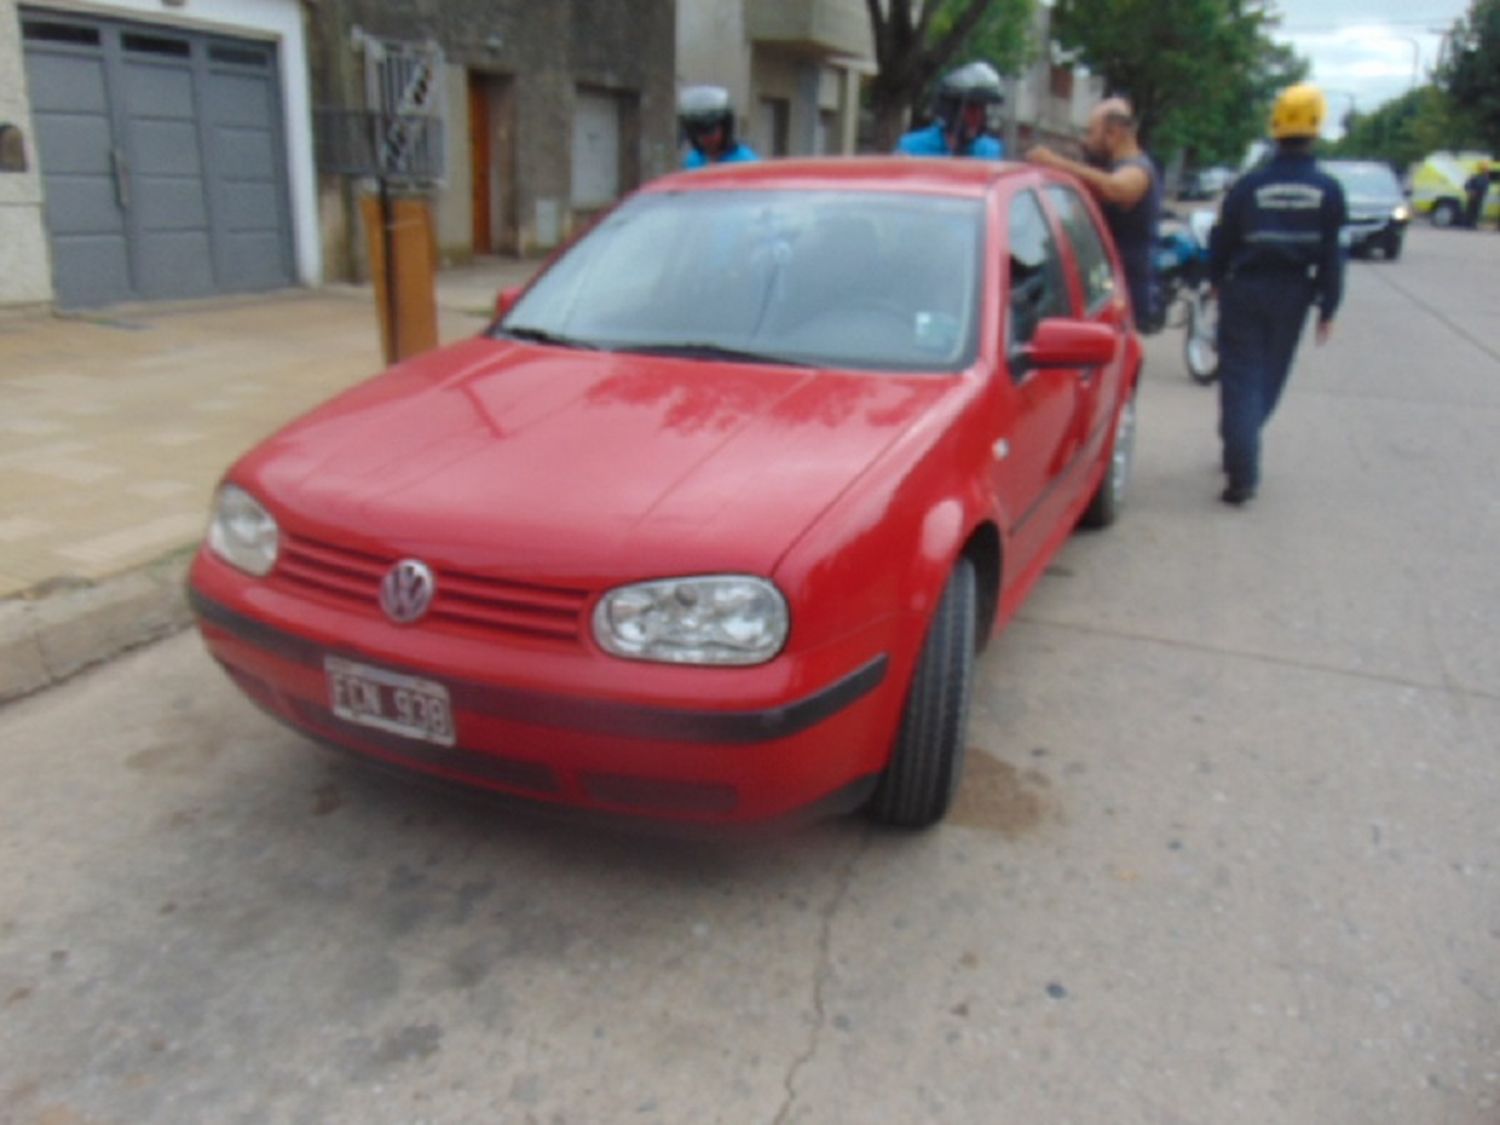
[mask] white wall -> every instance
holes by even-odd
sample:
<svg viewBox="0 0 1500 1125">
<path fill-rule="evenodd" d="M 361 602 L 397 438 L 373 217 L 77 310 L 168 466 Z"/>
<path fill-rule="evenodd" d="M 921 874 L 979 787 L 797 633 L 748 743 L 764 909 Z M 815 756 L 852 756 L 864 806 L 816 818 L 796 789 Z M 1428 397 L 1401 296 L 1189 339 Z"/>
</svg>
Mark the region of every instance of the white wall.
<svg viewBox="0 0 1500 1125">
<path fill-rule="evenodd" d="M 307 51 L 300 0 L 189 0 L 182 8 L 166 8 L 160 0 L 27 0 L 28 7 L 114 16 L 277 42 L 281 79 L 281 92 L 297 278 L 304 284 L 317 284 L 324 280 L 316 194 Z M 14 13 L 14 0 L 0 0 Z"/>
<path fill-rule="evenodd" d="M 8 77 L 0 83 L 0 122 L 10 123 L 22 129 L 28 169 L 25 173 L 0 173 L 0 306 L 50 303 L 53 299 L 50 259 L 42 215 L 41 186 L 29 104 L 24 81 L 11 81 L 8 76 L 24 74 L 19 24 L 15 0 L 0 0 L 0 74 Z"/>
<path fill-rule="evenodd" d="M 468 71 L 463 67 L 447 63 L 444 67 L 447 105 L 445 129 L 446 171 L 444 186 L 432 196 L 440 258 L 454 251 L 470 248 L 473 242 L 472 157 L 469 129 Z"/>
</svg>

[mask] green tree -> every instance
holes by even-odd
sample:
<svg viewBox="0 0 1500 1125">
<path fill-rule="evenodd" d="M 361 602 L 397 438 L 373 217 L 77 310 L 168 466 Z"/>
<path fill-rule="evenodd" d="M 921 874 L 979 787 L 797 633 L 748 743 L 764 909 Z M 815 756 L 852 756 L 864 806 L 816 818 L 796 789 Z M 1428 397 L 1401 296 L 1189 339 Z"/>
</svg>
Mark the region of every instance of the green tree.
<svg viewBox="0 0 1500 1125">
<path fill-rule="evenodd" d="M 1269 38 L 1277 19 L 1271 7 L 1256 0 L 1059 0 L 1054 9 L 1054 29 L 1062 45 L 1077 51 L 1081 60 L 1104 79 L 1109 91 L 1129 97 L 1140 121 L 1143 143 L 1160 158 L 1182 149 L 1199 162 L 1237 159 L 1251 140 L 1263 134 L 1267 112 L 1276 89 L 1305 77 L 1308 65 L 1289 48 Z"/>
<path fill-rule="evenodd" d="M 1472 0 L 1468 14 L 1455 23 L 1450 33 L 1448 55 L 1438 74 L 1438 81 L 1451 100 L 1456 115 L 1472 135 L 1471 139 L 1493 152 L 1500 152 L 1500 0 Z"/>
<path fill-rule="evenodd" d="M 866 0 L 871 21 L 878 72 L 869 85 L 870 104 L 875 118 L 874 144 L 881 151 L 890 151 L 898 141 L 910 117 L 921 117 L 931 90 L 944 71 L 968 59 L 983 58 L 1005 73 L 1014 70 L 1028 55 L 1027 35 L 1035 0 Z"/>
<path fill-rule="evenodd" d="M 1473 143 L 1472 128 L 1453 109 L 1450 100 L 1439 86 L 1427 85 L 1410 91 L 1381 105 L 1368 114 L 1352 113 L 1344 120 L 1345 132 L 1338 141 L 1325 148 L 1330 155 L 1384 160 L 1402 171 L 1434 150 L 1461 148 Z"/>
</svg>

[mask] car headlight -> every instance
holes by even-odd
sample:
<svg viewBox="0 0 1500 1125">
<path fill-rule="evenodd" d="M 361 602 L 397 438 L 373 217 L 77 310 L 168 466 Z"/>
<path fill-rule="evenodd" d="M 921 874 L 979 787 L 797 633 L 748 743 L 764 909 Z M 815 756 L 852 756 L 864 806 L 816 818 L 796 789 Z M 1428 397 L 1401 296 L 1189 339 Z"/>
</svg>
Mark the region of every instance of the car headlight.
<svg viewBox="0 0 1500 1125">
<path fill-rule="evenodd" d="M 215 554 L 237 568 L 258 577 L 268 574 L 275 565 L 279 547 L 279 532 L 276 522 L 255 498 L 237 486 L 226 484 L 217 491 L 208 536 L 208 545 Z"/>
<path fill-rule="evenodd" d="M 1399 205 L 1392 211 L 1392 220 L 1403 223 L 1410 221 L 1411 213 L 1409 209 L 1406 205 Z"/>
<path fill-rule="evenodd" d="M 789 615 L 785 598 L 771 582 L 751 576 L 727 575 L 659 580 L 612 589 L 597 605 L 593 620 L 595 638 L 606 651 L 623 657 L 660 662 L 714 665 L 754 665 L 770 660 L 781 650 L 789 630 Z"/>
</svg>

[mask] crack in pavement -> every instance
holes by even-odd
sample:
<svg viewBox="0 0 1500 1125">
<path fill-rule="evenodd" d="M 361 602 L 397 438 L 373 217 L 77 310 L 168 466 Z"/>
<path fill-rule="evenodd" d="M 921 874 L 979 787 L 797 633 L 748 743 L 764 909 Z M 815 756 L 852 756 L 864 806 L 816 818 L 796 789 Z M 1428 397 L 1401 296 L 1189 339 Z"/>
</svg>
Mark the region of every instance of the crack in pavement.
<svg viewBox="0 0 1500 1125">
<path fill-rule="evenodd" d="M 1395 686 L 1462 696 L 1493 702 L 1500 702 L 1500 693 L 1459 685 L 1455 682 L 1434 682 L 1385 673 L 1372 672 L 1247 650 L 1234 649 L 1159 635 L 1018 614 L 1013 618 L 1014 622 L 1134 641 L 1140 641 L 1197 652 L 1256 661 L 1262 663 L 1353 678 Z"/>
<path fill-rule="evenodd" d="M 806 1048 L 791 1064 L 784 1078 L 785 1099 L 773 1120 L 776 1125 L 788 1121 L 797 1098 L 796 1083 L 798 1076 L 817 1054 L 826 1020 L 824 991 L 831 967 L 831 933 L 833 920 L 849 891 L 857 865 L 868 850 L 873 837 L 873 828 L 865 826 L 858 846 L 845 866 L 833 893 L 823 909 L 818 943 L 819 955 L 813 978 L 813 999 L 814 1019 Z"/>
</svg>

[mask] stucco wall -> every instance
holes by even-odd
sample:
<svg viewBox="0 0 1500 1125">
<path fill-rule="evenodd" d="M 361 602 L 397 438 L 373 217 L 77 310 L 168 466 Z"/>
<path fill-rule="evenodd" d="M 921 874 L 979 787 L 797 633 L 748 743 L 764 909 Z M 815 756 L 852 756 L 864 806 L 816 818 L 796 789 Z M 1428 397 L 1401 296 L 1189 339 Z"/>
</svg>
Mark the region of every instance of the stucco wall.
<svg viewBox="0 0 1500 1125">
<path fill-rule="evenodd" d="M 674 0 L 445 0 L 441 5 L 410 0 L 325 0 L 313 10 L 323 51 L 315 67 L 330 75 L 345 70 L 341 80 L 326 82 L 328 100 L 362 105 L 363 95 L 359 66 L 349 66 L 348 30 L 357 26 L 371 36 L 400 40 L 434 40 L 442 47 L 448 67 L 448 175 L 435 200 L 440 245 L 457 257 L 472 236 L 472 186 L 469 153 L 467 85 L 469 72 L 512 80 L 514 136 L 507 138 L 516 168 L 511 193 L 519 246 L 523 253 L 547 248 L 553 234 L 563 238 L 571 228 L 571 145 L 576 91 L 580 85 L 617 92 L 637 107 L 621 140 L 633 146 L 624 163 L 641 182 L 675 168 Z"/>
<path fill-rule="evenodd" d="M 53 299 L 50 259 L 43 218 L 41 186 L 29 103 L 25 87 L 18 12 L 14 0 L 0 0 L 0 74 L 8 77 L 0 83 L 0 123 L 8 123 L 21 128 L 28 171 L 0 174 L 0 306 L 47 304 Z"/>
<path fill-rule="evenodd" d="M 737 112 L 737 128 L 741 136 L 750 139 L 753 126 L 753 102 L 751 90 L 751 50 L 745 26 L 744 0 L 678 0 L 676 35 L 677 54 L 676 75 L 679 86 L 710 84 L 721 86 L 728 90 Z"/>
<path fill-rule="evenodd" d="M 465 188 L 471 181 L 472 172 L 469 139 L 468 73 L 461 67 L 447 65 L 444 77 L 447 88 L 447 117 L 446 126 L 447 164 L 444 189 L 438 193 L 435 217 L 440 259 L 466 258 L 471 251 L 474 213 L 472 193 Z"/>
</svg>

